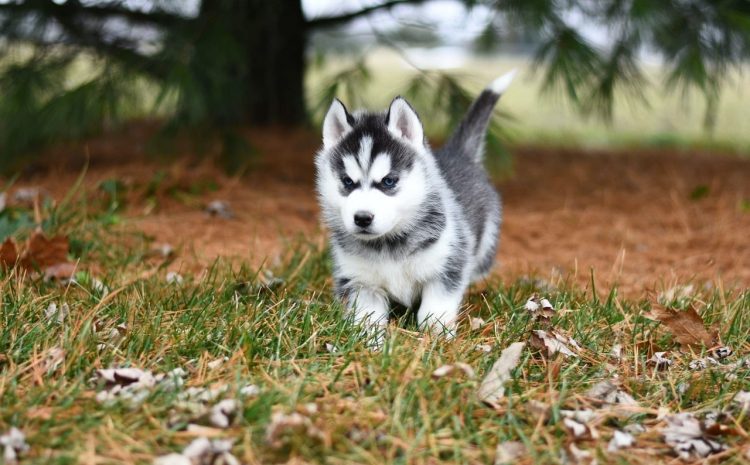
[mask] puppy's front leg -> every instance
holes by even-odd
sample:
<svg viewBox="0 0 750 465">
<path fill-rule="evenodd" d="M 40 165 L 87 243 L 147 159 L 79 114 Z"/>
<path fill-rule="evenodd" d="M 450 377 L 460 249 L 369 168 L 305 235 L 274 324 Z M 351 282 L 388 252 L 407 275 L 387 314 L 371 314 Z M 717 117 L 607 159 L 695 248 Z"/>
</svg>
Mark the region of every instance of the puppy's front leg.
<svg viewBox="0 0 750 465">
<path fill-rule="evenodd" d="M 461 303 L 464 291 L 466 286 L 461 284 L 454 289 L 449 288 L 441 280 L 436 280 L 426 284 L 423 289 L 421 304 L 417 316 L 420 327 L 429 330 L 434 334 L 445 334 L 449 339 L 455 337 L 455 332 L 459 308 Z"/>
<path fill-rule="evenodd" d="M 370 343 L 377 347 L 381 346 L 384 338 L 384 332 L 388 322 L 389 310 L 388 300 L 383 294 L 374 290 L 366 288 L 358 288 L 350 291 L 347 300 L 347 310 L 353 314 L 354 322 L 366 329 L 368 336 L 372 339 Z"/>
</svg>

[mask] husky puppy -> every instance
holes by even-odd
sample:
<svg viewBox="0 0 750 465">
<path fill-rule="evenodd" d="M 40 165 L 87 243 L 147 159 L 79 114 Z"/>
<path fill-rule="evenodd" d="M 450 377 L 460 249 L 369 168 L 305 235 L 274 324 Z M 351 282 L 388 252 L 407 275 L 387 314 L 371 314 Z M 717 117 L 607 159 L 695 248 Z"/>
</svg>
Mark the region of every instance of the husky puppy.
<svg viewBox="0 0 750 465">
<path fill-rule="evenodd" d="M 323 146 L 316 155 L 317 189 L 324 223 L 329 231 L 333 262 L 335 291 L 357 322 L 372 330 L 382 329 L 387 325 L 391 301 L 410 307 L 419 303 L 417 318 L 421 327 L 452 336 L 463 295 L 469 283 L 485 276 L 493 265 L 498 244 L 501 215 L 500 199 L 482 166 L 485 135 L 494 106 L 514 77 L 512 71 L 496 80 L 478 96 L 453 134 L 441 149 L 433 152 L 427 144 L 419 116 L 405 99 L 396 97 L 386 112 L 349 112 L 339 100 L 334 100 L 325 118 L 323 126 Z"/>
</svg>

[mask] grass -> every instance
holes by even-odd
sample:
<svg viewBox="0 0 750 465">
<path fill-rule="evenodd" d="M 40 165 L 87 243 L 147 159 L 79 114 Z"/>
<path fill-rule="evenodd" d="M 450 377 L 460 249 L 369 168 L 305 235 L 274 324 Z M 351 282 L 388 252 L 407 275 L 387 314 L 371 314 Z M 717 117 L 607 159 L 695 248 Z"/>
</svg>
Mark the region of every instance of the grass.
<svg viewBox="0 0 750 465">
<path fill-rule="evenodd" d="M 630 417 L 598 420 L 599 439 L 575 440 L 578 448 L 590 450 L 602 463 L 675 463 L 675 458 L 661 440 L 659 411 L 706 412 L 717 409 L 732 415 L 725 420 L 736 432 L 719 440 L 730 448 L 718 456 L 726 463 L 743 463 L 750 420 L 730 401 L 736 392 L 750 389 L 750 368 L 687 370 L 693 355 L 679 352 L 667 331 L 642 316 L 652 301 L 620 299 L 616 290 L 587 290 L 526 279 L 515 282 L 492 282 L 471 291 L 465 303 L 466 314 L 487 321 L 478 331 L 462 321 L 456 341 L 433 340 L 419 333 L 408 316 L 393 326 L 383 351 L 371 352 L 332 298 L 329 261 L 326 252 L 305 243 L 290 251 L 287 262 L 273 271 L 278 279 L 272 287 L 263 273 L 218 260 L 204 275 L 186 276 L 181 284 L 167 284 L 164 259 L 151 256 L 149 240 L 112 220 L 109 208 L 85 197 L 40 209 L 46 232 L 67 235 L 75 245 L 70 253 L 81 265 L 75 282 L 62 285 L 4 270 L 0 276 L 0 434 L 14 425 L 26 433 L 31 449 L 22 459 L 22 464 L 118 464 L 151 463 L 155 457 L 180 450 L 198 434 L 184 428 L 190 417 L 180 410 L 180 391 L 154 388 L 140 405 L 98 403 L 95 397 L 103 386 L 91 381 L 96 369 L 126 365 L 164 373 L 176 368 L 186 369 L 185 384 L 192 387 L 227 387 L 223 397 L 241 399 L 241 407 L 229 428 L 202 431 L 234 440 L 233 453 L 245 464 L 292 463 L 368 464 L 455 463 L 493 463 L 497 444 L 510 440 L 523 441 L 529 452 L 519 463 L 565 463 L 573 439 L 562 423 L 561 410 L 592 408 L 583 394 L 597 381 L 617 379 L 642 407 Z M 585 348 L 578 358 L 545 358 L 537 351 L 526 348 L 504 399 L 494 409 L 476 400 L 478 383 L 503 349 L 515 341 L 527 341 L 531 330 L 539 326 L 523 305 L 535 291 L 549 297 L 557 310 L 552 325 L 573 337 Z M 750 293 L 746 290 L 699 291 L 675 305 L 696 304 L 707 325 L 717 325 L 723 342 L 735 349 L 728 361 L 737 361 L 750 351 Z M 299 413 L 313 425 L 310 430 L 290 429 L 275 447 L 266 435 L 274 413 Z M 605 447 L 614 430 L 636 423 L 646 426 L 634 448 L 608 454 Z M 456 362 L 467 362 L 477 373 L 475 380 L 461 374 L 434 380 L 431 374 L 438 366 Z M 646 362 L 656 350 L 671 350 L 674 366 L 658 372 Z M 67 304 L 71 310 L 62 323 L 44 316 L 50 303 Z M 55 368 L 45 361 L 52 348 L 62 349 L 65 359 Z M 239 390 L 250 383 L 260 387 L 258 396 L 242 397 Z M 608 356 L 616 342 L 624 347 L 620 363 Z M 548 419 L 539 416 L 538 402 L 548 407 Z M 105 295 L 95 284 L 94 276 L 110 289 Z M 13 233 L 20 239 L 30 231 L 23 226 Z M 476 348 L 482 343 L 493 347 L 488 354 Z M 229 359 L 215 368 L 210 362 L 224 357 Z"/>
</svg>

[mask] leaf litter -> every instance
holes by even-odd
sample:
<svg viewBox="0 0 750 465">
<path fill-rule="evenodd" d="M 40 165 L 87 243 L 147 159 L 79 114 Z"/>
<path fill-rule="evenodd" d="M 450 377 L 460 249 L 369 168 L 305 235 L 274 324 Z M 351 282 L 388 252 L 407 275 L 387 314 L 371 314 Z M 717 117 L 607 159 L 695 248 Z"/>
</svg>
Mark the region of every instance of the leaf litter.
<svg viewBox="0 0 750 465">
<path fill-rule="evenodd" d="M 0 247 L 0 266 L 7 269 L 18 268 L 35 274 L 38 272 L 46 279 L 66 280 L 72 278 L 76 265 L 68 260 L 69 240 L 66 236 L 59 235 L 47 237 L 40 229 L 36 229 L 29 237 L 21 248 L 12 238 L 7 238 Z"/>
<path fill-rule="evenodd" d="M 675 454 L 685 460 L 708 457 L 708 456 L 725 450 L 726 446 L 713 437 L 708 434 L 704 424 L 693 414 L 688 412 L 669 415 L 664 418 L 666 425 L 661 432 L 665 443 L 671 447 Z"/>
<path fill-rule="evenodd" d="M 107 405 L 123 402 L 133 407 L 140 405 L 151 394 L 152 390 L 158 387 L 165 390 L 172 391 L 179 389 L 185 383 L 183 378 L 187 373 L 181 368 L 177 368 L 167 373 L 162 373 L 155 375 L 149 371 L 131 367 L 129 368 L 110 368 L 97 370 L 94 381 L 104 386 L 97 394 L 95 399 L 100 403 Z"/>
<path fill-rule="evenodd" d="M 286 413 L 276 411 L 272 414 L 270 422 L 266 429 L 266 440 L 270 447 L 277 449 L 282 447 L 291 440 L 294 436 L 299 435 L 324 442 L 325 438 L 323 431 L 318 428 L 313 422 L 309 416 L 298 412 Z"/>
<path fill-rule="evenodd" d="M 567 357 L 579 357 L 578 353 L 581 349 L 580 345 L 572 338 L 556 331 L 550 330 L 532 330 L 531 337 L 529 342 L 531 346 L 541 351 L 548 357 L 553 357 L 555 354 L 560 353 Z"/>
<path fill-rule="evenodd" d="M 241 462 L 230 452 L 233 446 L 233 440 L 221 439 L 210 440 L 205 437 L 199 437 L 194 440 L 179 453 L 173 453 L 159 457 L 153 461 L 154 465 L 240 465 Z"/>
<path fill-rule="evenodd" d="M 670 367 L 673 363 L 672 359 L 666 355 L 669 353 L 665 351 L 655 352 L 651 358 L 647 362 L 651 365 L 657 370 L 664 370 Z"/>
<path fill-rule="evenodd" d="M 608 452 L 616 452 L 621 449 L 628 448 L 632 447 L 635 443 L 635 437 L 631 433 L 619 430 L 615 430 L 611 439 L 608 444 L 607 448 Z"/>
<path fill-rule="evenodd" d="M 715 346 L 718 340 L 718 332 L 715 328 L 710 331 L 705 327 L 704 321 L 692 305 L 683 311 L 676 310 L 660 305 L 654 305 L 651 311 L 643 315 L 652 320 L 660 322 L 668 328 L 674 337 L 675 341 L 679 343 L 683 348 L 702 345 L 709 348 Z"/>
<path fill-rule="evenodd" d="M 432 379 L 439 379 L 447 376 L 457 371 L 462 372 L 467 378 L 472 379 L 476 376 L 473 368 L 469 365 L 465 363 L 461 362 L 456 362 L 456 363 L 444 365 L 434 370 L 432 374 Z"/>
<path fill-rule="evenodd" d="M 492 405 L 497 403 L 504 396 L 505 392 L 504 384 L 512 378 L 512 371 L 518 366 L 525 343 L 521 342 L 515 342 L 502 351 L 501 355 L 494 363 L 485 376 L 479 387 L 477 394 L 479 400 Z"/>
<path fill-rule="evenodd" d="M 3 463 L 7 465 L 13 465 L 18 463 L 19 456 L 29 451 L 29 446 L 26 442 L 26 439 L 24 433 L 16 427 L 12 427 L 9 431 L 2 435 L 0 435 L 0 444 L 3 448 Z"/>
<path fill-rule="evenodd" d="M 54 322 L 58 324 L 63 324 L 68 315 L 70 311 L 68 304 L 64 303 L 59 306 L 54 302 L 50 303 L 44 311 L 45 316 L 48 321 Z"/>
<path fill-rule="evenodd" d="M 506 441 L 498 444 L 495 455 L 494 465 L 511 465 L 516 462 L 516 460 L 527 454 L 526 446 L 520 441 Z"/>
</svg>

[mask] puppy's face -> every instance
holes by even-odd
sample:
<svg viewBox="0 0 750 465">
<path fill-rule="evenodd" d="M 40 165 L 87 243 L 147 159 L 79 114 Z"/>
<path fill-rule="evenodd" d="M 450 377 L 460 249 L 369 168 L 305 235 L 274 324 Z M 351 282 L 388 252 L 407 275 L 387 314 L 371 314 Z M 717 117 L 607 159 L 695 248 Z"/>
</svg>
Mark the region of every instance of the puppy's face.
<svg viewBox="0 0 750 465">
<path fill-rule="evenodd" d="M 329 227 L 364 241 L 375 239 L 390 234 L 397 234 L 410 226 L 425 199 L 427 191 L 425 167 L 423 157 L 427 156 L 423 141 L 423 131 L 417 115 L 405 101 L 401 98 L 394 100 L 387 115 L 379 114 L 361 115 L 357 118 L 350 115 L 339 101 L 334 101 L 324 123 L 323 140 L 324 146 L 316 158 L 318 191 L 325 219 Z"/>
</svg>

